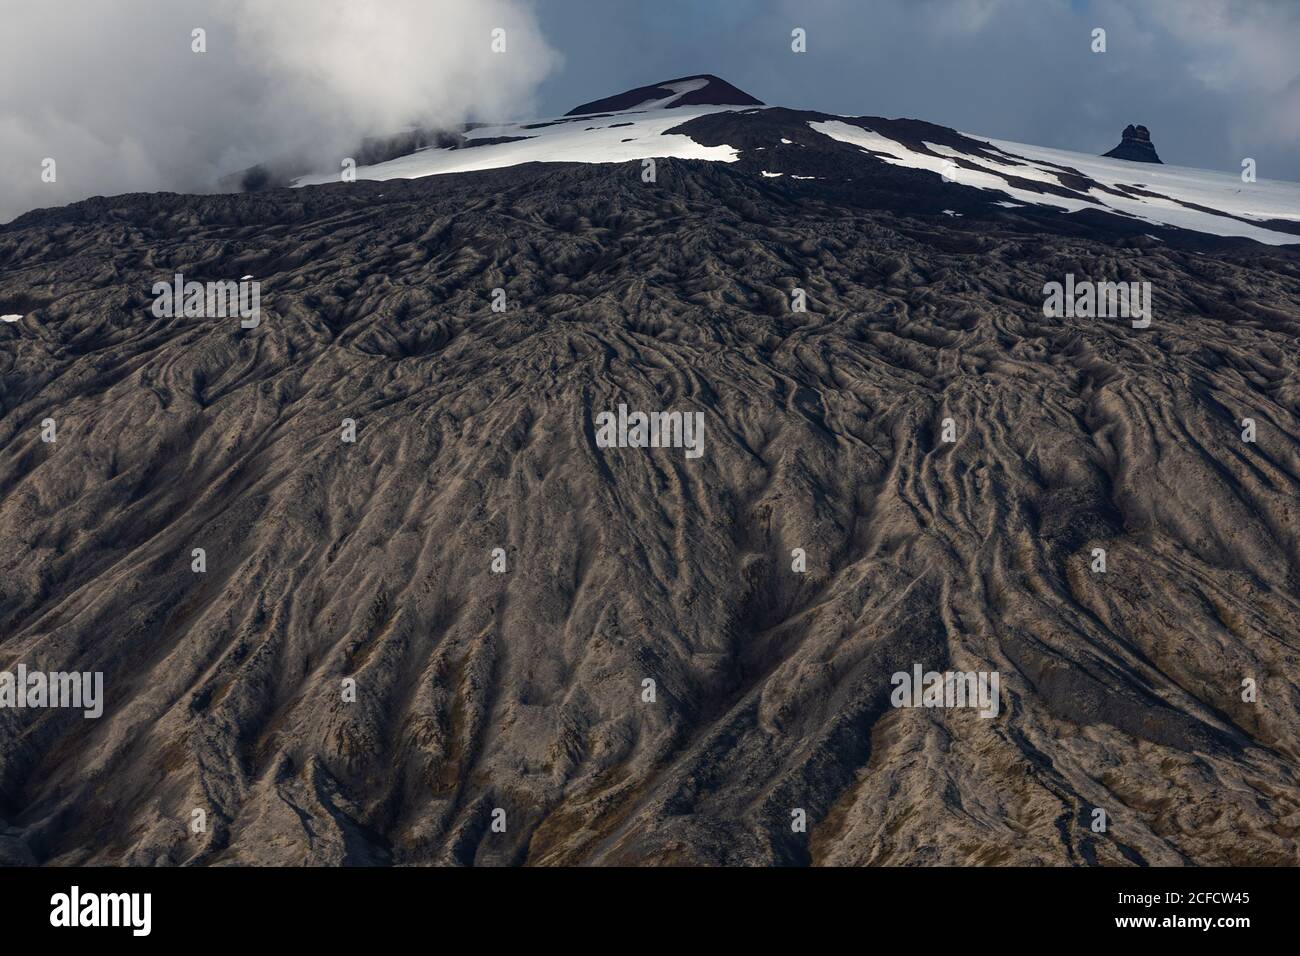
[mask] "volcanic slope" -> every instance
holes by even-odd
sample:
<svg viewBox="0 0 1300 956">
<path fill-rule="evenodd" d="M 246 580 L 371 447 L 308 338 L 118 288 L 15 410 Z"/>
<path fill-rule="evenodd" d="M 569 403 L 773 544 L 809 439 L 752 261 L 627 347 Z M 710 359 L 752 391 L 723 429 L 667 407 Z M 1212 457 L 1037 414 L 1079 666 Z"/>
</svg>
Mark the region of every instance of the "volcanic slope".
<svg viewBox="0 0 1300 956">
<path fill-rule="evenodd" d="M 776 107 L 741 108 L 730 104 L 730 92 L 705 86 L 697 103 L 677 94 L 645 102 L 641 109 L 472 128 L 447 144 L 403 151 L 394 146 L 388 159 L 355 167 L 355 178 L 384 181 L 516 166 L 532 162 L 614 163 L 670 157 L 728 163 L 764 177 L 851 187 L 852 192 L 878 182 L 881 193 L 899 185 L 883 175 L 890 165 L 931 174 L 913 178 L 899 196 L 907 210 L 915 199 L 961 199 L 960 207 L 945 210 L 953 215 L 1015 209 L 1030 217 L 1054 217 L 1053 230 L 1088 228 L 1100 218 L 1117 220 L 1106 227 L 1164 238 L 1170 228 L 1217 237 L 1240 237 L 1271 245 L 1300 245 L 1300 184 L 1266 180 L 1244 183 L 1237 173 L 1144 163 L 988 139 L 919 120 L 849 117 Z M 691 82 L 675 81 L 610 98 L 613 103 L 637 102 L 655 90 L 687 89 Z M 339 182 L 340 172 L 333 170 L 298 176 L 282 185 L 318 185 Z M 935 175 L 967 190 L 933 190 Z"/>
<path fill-rule="evenodd" d="M 23 315 L 0 331 L 0 666 L 105 672 L 105 713 L 92 722 L 69 710 L 0 710 L 0 853 L 6 862 L 175 864 L 270 863 L 1295 864 L 1299 829 L 1300 261 L 1292 248 L 1158 238 L 1087 215 L 1041 220 L 973 198 L 978 191 L 838 145 L 822 164 L 836 182 L 760 176 L 745 164 L 663 159 L 648 184 L 641 163 L 548 165 L 230 196 L 130 195 L 29 214 L 0 230 L 0 313 Z M 914 667 L 998 672 L 1000 713 L 890 707 L 891 675 Z M 1043 317 L 1043 286 L 1065 277 L 1152 282 L 1154 322 Z M 262 320 L 153 317 L 151 287 L 177 273 L 196 280 L 260 279 Z M 705 451 L 596 447 L 593 418 L 623 402 L 634 411 L 703 411 Z M 792 810 L 807 811 L 808 833 L 792 832 Z M 1242 418 L 1257 422 L 1257 442 L 1242 442 Z"/>
</svg>

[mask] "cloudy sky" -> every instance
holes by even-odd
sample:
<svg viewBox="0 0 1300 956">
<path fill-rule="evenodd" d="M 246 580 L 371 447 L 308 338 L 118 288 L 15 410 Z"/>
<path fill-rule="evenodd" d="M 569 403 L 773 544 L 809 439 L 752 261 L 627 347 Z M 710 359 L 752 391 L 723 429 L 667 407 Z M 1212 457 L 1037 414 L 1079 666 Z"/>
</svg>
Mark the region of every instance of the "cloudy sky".
<svg viewBox="0 0 1300 956">
<path fill-rule="evenodd" d="M 1244 157 L 1256 159 L 1260 177 L 1300 181 L 1300 3 L 1295 0 L 655 0 L 57 0 L 0 0 L 0 223 L 29 208 L 68 202 L 89 195 L 153 189 L 203 191 L 219 176 L 266 158 L 302 152 L 345 153 L 360 136 L 406 125 L 561 114 L 576 104 L 625 89 L 691 73 L 713 72 L 769 103 L 847 114 L 915 117 L 989 136 L 1095 153 L 1111 148 L 1128 122 L 1146 124 L 1167 163 L 1237 171 Z M 492 55 L 487 37 L 495 25 L 507 28 L 507 55 Z M 808 53 L 791 53 L 790 30 L 807 30 Z M 41 182 L 41 161 L 57 160 L 57 182 Z M 192 52 L 192 29 L 206 29 L 207 53 Z M 1106 29 L 1106 53 L 1091 52 L 1092 30 Z"/>
<path fill-rule="evenodd" d="M 544 36 L 564 55 L 564 68 L 549 75 L 538 93 L 547 112 L 561 112 L 600 93 L 695 72 L 713 72 L 768 103 L 847 114 L 913 117 L 995 137 L 1087 152 L 1103 152 L 1115 145 L 1127 123 L 1147 125 L 1165 162 L 1238 171 L 1243 157 L 1255 157 L 1262 177 L 1300 181 L 1300 4 L 1294 0 L 722 0 L 660 0 L 644 3 L 544 0 L 537 6 Z M 795 25 L 808 31 L 808 53 L 791 54 L 789 35 Z M 1091 52 L 1092 30 L 1106 29 L 1106 53 Z"/>
</svg>

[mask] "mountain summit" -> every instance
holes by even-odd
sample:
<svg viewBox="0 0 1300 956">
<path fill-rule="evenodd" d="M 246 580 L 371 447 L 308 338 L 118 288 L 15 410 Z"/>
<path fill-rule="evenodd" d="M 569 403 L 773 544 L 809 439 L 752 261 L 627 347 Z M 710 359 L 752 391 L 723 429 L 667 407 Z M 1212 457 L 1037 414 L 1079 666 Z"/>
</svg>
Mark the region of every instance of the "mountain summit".
<svg viewBox="0 0 1300 956">
<path fill-rule="evenodd" d="M 1144 126 L 1130 124 L 1123 130 L 1121 143 L 1110 151 L 1102 155 L 1106 157 L 1139 162 L 1162 164 L 1152 143 L 1148 129 Z"/>
<path fill-rule="evenodd" d="M 1292 212 L 1300 201 L 1300 185 L 1260 184 L 1245 194 L 1234 174 L 1147 165 L 1135 168 L 1129 159 L 1160 165 L 1145 127 L 1129 126 L 1120 149 L 1102 157 L 983 138 L 920 120 L 840 115 L 766 105 L 714 75 L 702 74 L 645 86 L 582 104 L 563 116 L 500 124 L 466 126 L 460 132 L 422 130 L 368 143 L 365 151 L 355 153 L 357 180 L 390 180 L 479 171 L 537 163 L 622 163 L 669 159 L 713 162 L 767 188 L 791 192 L 792 199 L 859 203 L 909 214 L 965 218 L 969 222 L 1028 217 L 1049 228 L 1077 231 L 1083 221 L 1090 230 L 1127 235 L 1153 234 L 1166 241 L 1165 229 L 1218 237 L 1241 237 L 1276 245 L 1296 244 L 1300 231 Z M 338 171 L 328 168 L 286 180 L 297 187 L 337 183 Z"/>
<path fill-rule="evenodd" d="M 566 116 L 645 109 L 656 109 L 693 105 L 716 105 L 761 106 L 762 102 L 716 76 L 709 74 L 700 74 L 642 87 L 580 105 L 568 112 Z"/>
</svg>

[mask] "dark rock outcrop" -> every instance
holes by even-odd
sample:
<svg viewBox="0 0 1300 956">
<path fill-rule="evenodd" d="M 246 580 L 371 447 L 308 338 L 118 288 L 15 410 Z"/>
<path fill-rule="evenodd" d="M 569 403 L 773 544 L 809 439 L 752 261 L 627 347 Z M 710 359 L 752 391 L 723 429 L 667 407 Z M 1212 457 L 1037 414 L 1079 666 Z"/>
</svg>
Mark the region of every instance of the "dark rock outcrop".
<svg viewBox="0 0 1300 956">
<path fill-rule="evenodd" d="M 1139 162 L 1162 163 L 1151 140 L 1149 131 L 1145 126 L 1129 124 L 1123 131 L 1121 143 L 1113 149 L 1103 154 L 1107 157 Z"/>
</svg>

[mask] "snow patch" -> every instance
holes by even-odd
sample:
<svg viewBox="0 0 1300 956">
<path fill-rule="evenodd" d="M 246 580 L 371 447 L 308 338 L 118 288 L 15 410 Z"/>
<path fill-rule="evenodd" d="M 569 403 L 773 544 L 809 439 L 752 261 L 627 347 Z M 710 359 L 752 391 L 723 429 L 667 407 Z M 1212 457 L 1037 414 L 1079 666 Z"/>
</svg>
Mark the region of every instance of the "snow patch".
<svg viewBox="0 0 1300 956">
<path fill-rule="evenodd" d="M 1137 190 L 1132 164 L 1112 159 L 997 140 L 980 140 L 1004 155 L 1005 159 L 977 156 L 927 142 L 922 153 L 872 130 L 839 121 L 809 122 L 810 127 L 832 138 L 874 152 L 884 163 L 938 173 L 954 183 L 980 189 L 997 190 L 1027 204 L 1056 207 L 1070 213 L 1090 209 L 1128 216 L 1153 224 L 1171 226 L 1214 235 L 1244 237 L 1272 245 L 1300 244 L 1300 235 L 1275 231 L 1233 218 L 1300 220 L 1300 184 L 1264 181 L 1246 184 L 1233 174 L 1170 166 L 1154 169 L 1144 166 L 1140 173 L 1148 194 L 1118 194 L 1091 186 L 1082 192 L 1065 181 L 1070 175 L 1062 166 L 1111 189 Z M 1068 190 L 1070 194 L 1040 193 L 1010 184 L 1010 177 L 1047 184 Z M 1213 213 L 1189 208 L 1187 203 L 1210 207 Z M 956 158 L 974 168 L 955 164 Z"/>
<path fill-rule="evenodd" d="M 1168 165 L 1146 165 L 1138 172 L 1131 162 L 1005 141 L 986 139 L 988 143 L 1000 150 L 1039 164 L 1048 163 L 1071 167 L 1104 185 L 1143 189 L 1212 208 L 1224 213 L 1256 219 L 1278 219 L 1300 222 L 1300 184 L 1262 179 L 1252 183 L 1243 183 L 1239 174 Z"/>
<path fill-rule="evenodd" d="M 696 79 L 679 81 L 674 83 L 665 84 L 661 87 L 672 91 L 672 95 L 664 98 L 648 100 L 634 107 L 635 110 L 650 110 L 667 108 L 687 94 L 702 89 L 708 85 L 707 79 L 698 78 Z"/>
<path fill-rule="evenodd" d="M 357 179 L 376 180 L 407 178 L 500 168 L 532 162 L 618 163 L 648 158 L 672 158 L 732 162 L 739 158 L 738 150 L 728 145 L 706 146 L 682 134 L 665 134 L 668 130 L 701 115 L 735 110 L 730 106 L 702 106 L 652 110 L 648 112 L 611 114 L 608 125 L 587 130 L 580 123 L 590 123 L 589 117 L 567 117 L 539 127 L 538 123 L 504 125 L 479 127 L 466 134 L 468 140 L 517 137 L 525 139 L 456 149 L 428 148 L 382 163 L 356 168 Z M 302 176 L 293 182 L 294 187 L 339 182 L 337 173 Z"/>
</svg>

